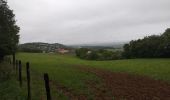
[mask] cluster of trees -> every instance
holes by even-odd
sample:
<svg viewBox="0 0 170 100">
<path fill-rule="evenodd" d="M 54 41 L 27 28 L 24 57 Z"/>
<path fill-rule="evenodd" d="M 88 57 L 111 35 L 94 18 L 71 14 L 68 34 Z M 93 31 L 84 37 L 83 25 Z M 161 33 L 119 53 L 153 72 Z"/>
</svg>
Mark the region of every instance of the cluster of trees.
<svg viewBox="0 0 170 100">
<path fill-rule="evenodd" d="M 108 60 L 121 59 L 121 51 L 110 51 L 103 49 L 96 50 L 84 48 L 79 48 L 81 49 L 77 49 L 76 52 L 76 56 L 77 56 L 82 59 L 93 60 Z"/>
<path fill-rule="evenodd" d="M 20 29 L 16 24 L 15 15 L 14 15 L 12 10 L 9 9 L 9 6 L 8 6 L 6 1 L 2 0 L 0 0 L 0 62 L 3 59 L 5 55 L 7 55 L 14 54 L 17 48 L 17 47 L 19 40 L 19 36 L 18 34 Z"/>
<path fill-rule="evenodd" d="M 42 53 L 43 51 L 39 49 L 33 48 L 19 48 L 19 50 L 18 48 L 19 52 L 23 52 L 34 53 Z"/>
<path fill-rule="evenodd" d="M 131 41 L 129 44 L 125 44 L 124 47 L 124 51 L 122 55 L 126 58 L 160 58 L 158 57 L 165 58 L 170 57 L 170 28 L 168 28 L 163 34 L 159 35 L 154 35 L 146 37 L 145 38 Z"/>
<path fill-rule="evenodd" d="M 76 54 L 79 58 L 91 60 L 109 60 L 120 59 L 137 58 L 170 58 L 170 28 L 168 28 L 163 34 L 159 35 L 153 35 L 145 37 L 142 39 L 134 40 L 130 41 L 130 43 L 129 44 L 125 44 L 123 48 L 124 48 L 123 52 L 121 51 L 110 51 L 102 49 L 98 50 L 94 50 L 85 48 L 78 49 L 76 50 Z"/>
</svg>

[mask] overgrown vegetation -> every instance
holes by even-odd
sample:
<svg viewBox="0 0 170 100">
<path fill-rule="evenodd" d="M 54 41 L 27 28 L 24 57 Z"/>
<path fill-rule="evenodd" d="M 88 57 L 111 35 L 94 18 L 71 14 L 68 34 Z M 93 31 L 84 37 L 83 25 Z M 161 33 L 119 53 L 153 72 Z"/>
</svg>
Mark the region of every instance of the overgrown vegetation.
<svg viewBox="0 0 170 100">
<path fill-rule="evenodd" d="M 17 51 L 22 52 L 35 53 L 42 53 L 43 51 L 39 49 L 33 48 L 19 48 L 19 50 Z"/>
<path fill-rule="evenodd" d="M 25 100 L 26 98 L 26 96 L 22 89 L 19 86 L 19 82 L 18 84 L 17 79 L 15 73 L 13 71 L 12 66 L 8 63 L 3 61 L 3 62 L 0 63 L 0 99 L 3 100 Z"/>
<path fill-rule="evenodd" d="M 19 37 L 18 33 L 20 28 L 16 25 L 15 15 L 14 15 L 12 10 L 8 8 L 10 7 L 8 6 L 6 1 L 4 0 L 0 0 L 0 60 L 2 60 L 3 59 L 5 55 L 7 55 L 15 53 L 19 39 Z"/>
<path fill-rule="evenodd" d="M 76 56 L 77 56 L 82 59 L 93 60 L 110 60 L 121 59 L 122 58 L 121 55 L 122 52 L 120 51 L 111 51 L 103 49 L 95 50 L 94 49 L 80 48 L 81 49 L 77 49 L 76 52 Z"/>
<path fill-rule="evenodd" d="M 123 48 L 125 49 L 122 51 L 109 51 L 104 49 L 98 50 L 89 49 L 85 48 L 81 48 L 76 50 L 76 54 L 79 58 L 83 59 L 94 60 L 112 60 L 126 58 L 170 58 L 170 28 L 168 28 L 164 33 L 160 35 L 156 35 L 148 36 L 142 39 L 134 40 L 132 40 L 129 44 L 125 44 Z"/>
<path fill-rule="evenodd" d="M 5 62 L 1 62 L 0 65 L 0 81 L 10 80 L 9 79 L 11 78 L 12 74 L 12 69 L 10 65 Z"/>
<path fill-rule="evenodd" d="M 146 37 L 143 39 L 133 40 L 128 44 L 124 45 L 124 51 L 123 56 L 126 58 L 161 58 L 159 57 L 164 58 L 169 58 L 170 56 L 170 28 L 168 29 L 161 35 L 154 35 Z"/>
</svg>

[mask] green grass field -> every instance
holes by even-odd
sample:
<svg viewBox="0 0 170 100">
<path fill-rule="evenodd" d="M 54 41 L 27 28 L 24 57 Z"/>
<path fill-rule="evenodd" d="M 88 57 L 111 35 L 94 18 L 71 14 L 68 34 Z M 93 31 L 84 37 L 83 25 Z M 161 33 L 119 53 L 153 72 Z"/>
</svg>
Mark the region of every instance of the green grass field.
<svg viewBox="0 0 170 100">
<path fill-rule="evenodd" d="M 115 72 L 126 72 L 132 74 L 144 75 L 152 78 L 165 81 L 170 82 L 170 59 L 137 59 L 123 60 L 103 61 L 92 61 L 82 60 L 72 55 L 66 55 L 50 54 L 30 53 L 18 53 L 17 55 L 17 59 L 21 60 L 23 65 L 23 69 L 24 81 L 23 88 L 26 88 L 25 67 L 25 63 L 28 61 L 30 62 L 31 72 L 31 80 L 32 90 L 33 100 L 39 100 L 43 98 L 45 98 L 45 92 L 43 78 L 43 73 L 48 73 L 50 78 L 50 79 L 54 85 L 51 85 L 52 96 L 54 99 L 63 99 L 63 100 L 67 99 L 67 97 L 63 95 L 62 91 L 60 91 L 56 88 L 55 83 L 60 84 L 72 91 L 75 94 L 80 95 L 82 94 L 88 96 L 88 99 L 92 99 L 94 95 L 93 94 L 86 85 L 86 81 L 90 80 L 94 80 L 99 83 L 100 83 L 100 78 L 95 75 L 91 73 L 83 72 L 79 70 L 76 69 L 75 66 L 78 67 L 78 66 L 91 67 L 98 68 Z"/>
<path fill-rule="evenodd" d="M 26 100 L 26 95 L 24 94 L 27 94 L 23 92 L 26 92 L 20 88 L 19 88 L 18 84 L 17 79 L 15 76 L 16 74 L 12 71 L 12 67 L 9 63 L 3 62 L 1 63 L 0 64 L 0 100 Z"/>
</svg>

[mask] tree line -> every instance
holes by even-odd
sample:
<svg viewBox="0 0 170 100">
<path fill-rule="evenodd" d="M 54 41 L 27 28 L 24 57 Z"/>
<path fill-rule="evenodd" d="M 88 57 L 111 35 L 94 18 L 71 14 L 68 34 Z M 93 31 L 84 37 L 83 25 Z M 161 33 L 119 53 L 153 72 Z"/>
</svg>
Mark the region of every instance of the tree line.
<svg viewBox="0 0 170 100">
<path fill-rule="evenodd" d="M 41 53 L 44 52 L 40 49 L 34 48 L 18 48 L 18 52 L 22 52 L 33 53 Z"/>
<path fill-rule="evenodd" d="M 134 40 L 130 41 L 130 43 L 129 44 L 125 44 L 124 47 L 124 52 L 122 54 L 123 57 L 128 58 L 169 58 L 170 56 L 170 28 L 168 28 L 163 34 L 159 35 L 154 35 L 145 37 L 142 39 Z"/>
<path fill-rule="evenodd" d="M 77 49 L 76 52 L 76 56 L 82 59 L 93 60 L 110 60 L 121 59 L 121 51 L 111 51 L 103 49 L 93 49 L 83 48 L 79 48 L 81 49 Z"/>
<path fill-rule="evenodd" d="M 10 7 L 8 6 L 6 1 L 2 0 L 0 0 L 0 61 L 5 57 L 3 56 L 14 54 L 16 51 L 19 40 L 19 36 L 18 34 L 20 29 L 16 24 L 15 16 L 12 10 L 8 8 Z"/>
<path fill-rule="evenodd" d="M 142 38 L 144 39 L 133 40 L 123 46 L 123 51 L 109 51 L 104 49 L 96 50 L 84 48 L 81 48 L 76 50 L 76 54 L 79 58 L 83 59 L 94 60 L 109 60 L 122 59 L 139 58 L 170 58 L 170 28 L 168 28 L 163 34 L 159 35 L 153 35 Z"/>
</svg>

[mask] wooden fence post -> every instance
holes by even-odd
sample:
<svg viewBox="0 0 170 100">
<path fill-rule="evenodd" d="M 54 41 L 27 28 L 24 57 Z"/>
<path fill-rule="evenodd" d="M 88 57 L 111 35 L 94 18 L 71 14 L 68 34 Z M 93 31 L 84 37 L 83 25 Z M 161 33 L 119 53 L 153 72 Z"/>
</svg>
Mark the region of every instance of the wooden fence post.
<svg viewBox="0 0 170 100">
<path fill-rule="evenodd" d="M 15 53 L 13 53 L 13 67 L 15 70 L 15 60 L 16 62 L 15 57 Z"/>
<path fill-rule="evenodd" d="M 45 73 L 44 76 L 45 86 L 46 90 L 47 100 L 51 100 L 51 97 L 49 84 L 49 78 L 47 73 Z"/>
<path fill-rule="evenodd" d="M 10 57 L 7 57 L 5 60 L 10 64 Z"/>
<path fill-rule="evenodd" d="M 16 68 L 15 66 L 16 70 L 16 75 L 18 71 L 18 67 L 19 63 L 17 59 L 16 61 Z"/>
<path fill-rule="evenodd" d="M 9 58 L 9 63 L 12 64 L 11 58 Z"/>
<path fill-rule="evenodd" d="M 27 78 L 27 82 L 28 94 L 27 100 L 31 100 L 31 96 L 30 85 L 30 69 L 29 62 L 27 62 L 26 65 Z"/>
<path fill-rule="evenodd" d="M 19 77 L 20 87 L 22 87 L 22 69 L 21 60 L 19 60 Z"/>
</svg>

